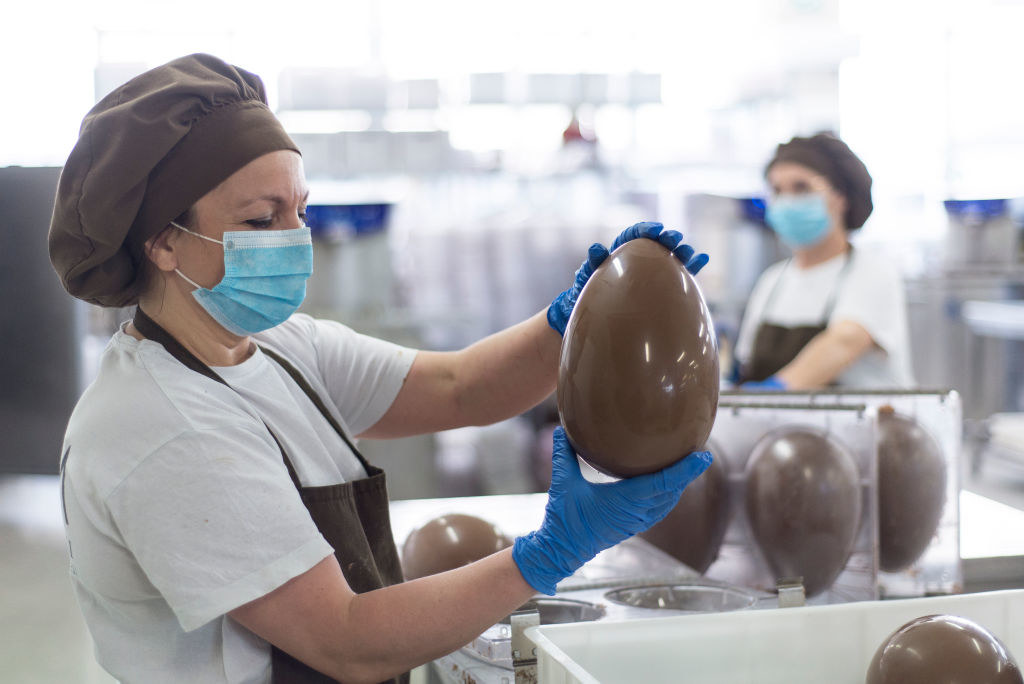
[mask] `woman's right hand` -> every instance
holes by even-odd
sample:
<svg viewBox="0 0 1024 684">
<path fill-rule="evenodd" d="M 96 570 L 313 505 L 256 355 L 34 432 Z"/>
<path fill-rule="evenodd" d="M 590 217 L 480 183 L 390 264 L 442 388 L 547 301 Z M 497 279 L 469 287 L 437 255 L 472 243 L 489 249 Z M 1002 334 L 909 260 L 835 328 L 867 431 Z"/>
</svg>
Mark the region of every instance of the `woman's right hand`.
<svg viewBox="0 0 1024 684">
<path fill-rule="evenodd" d="M 676 504 L 685 487 L 707 469 L 712 459 L 710 451 L 694 452 L 663 470 L 610 483 L 591 483 L 582 476 L 575 453 L 569 444 L 563 428 L 557 427 L 553 437 L 552 479 L 544 520 L 539 529 L 515 540 L 513 558 L 524 578 L 535 590 L 554 595 L 557 583 L 570 575 L 600 552 L 648 528 L 666 515 Z"/>
</svg>

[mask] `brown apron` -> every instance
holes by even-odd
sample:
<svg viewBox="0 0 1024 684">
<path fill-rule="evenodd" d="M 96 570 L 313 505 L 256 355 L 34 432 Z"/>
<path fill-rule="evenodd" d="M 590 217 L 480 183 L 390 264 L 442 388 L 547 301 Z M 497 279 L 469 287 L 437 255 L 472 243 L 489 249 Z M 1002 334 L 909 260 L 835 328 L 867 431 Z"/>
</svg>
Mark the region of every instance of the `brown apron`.
<svg viewBox="0 0 1024 684">
<path fill-rule="evenodd" d="M 262 351 L 279 364 L 298 385 L 353 452 L 367 472 L 368 478 L 334 485 L 311 487 L 302 486 L 291 461 L 276 435 L 267 427 L 280 450 L 291 479 L 318 530 L 332 547 L 347 582 L 354 592 L 361 593 L 402 582 L 402 572 L 390 525 L 388 496 L 384 471 L 368 463 L 352 443 L 303 376 L 286 360 L 266 348 L 260 347 Z M 179 343 L 141 310 L 137 309 L 133 323 L 143 336 L 162 345 L 173 357 L 187 367 L 213 380 L 229 386 L 223 379 Z M 272 646 L 272 684 L 316 684 L 336 681 Z M 406 673 L 390 681 L 408 683 L 410 674 Z"/>
<path fill-rule="evenodd" d="M 750 359 L 740 369 L 740 382 L 757 382 L 762 381 L 778 372 L 793 360 L 812 339 L 827 328 L 839 293 L 847 275 L 853 256 L 852 244 L 848 249 L 846 258 L 827 301 L 824 315 L 819 324 L 788 327 L 769 323 L 761 323 L 756 332 Z M 792 260 L 788 260 L 772 288 L 762 311 L 762 319 L 766 318 L 784 275 Z"/>
</svg>

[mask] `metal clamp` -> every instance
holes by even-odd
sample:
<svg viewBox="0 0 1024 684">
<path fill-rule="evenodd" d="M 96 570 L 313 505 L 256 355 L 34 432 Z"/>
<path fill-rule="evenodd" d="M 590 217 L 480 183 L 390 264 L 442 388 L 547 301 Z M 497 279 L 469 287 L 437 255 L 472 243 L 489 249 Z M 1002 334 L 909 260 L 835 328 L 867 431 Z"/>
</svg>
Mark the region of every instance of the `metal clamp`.
<svg viewBox="0 0 1024 684">
<path fill-rule="evenodd" d="M 803 577 L 785 577 L 777 579 L 778 603 L 780 608 L 800 607 L 805 605 L 806 601 L 805 590 L 803 583 Z"/>
<path fill-rule="evenodd" d="M 537 682 L 537 665 L 536 648 L 533 643 L 523 632 L 530 627 L 539 626 L 540 622 L 538 609 L 513 612 L 510 617 L 512 658 L 516 684 L 533 684 Z"/>
</svg>

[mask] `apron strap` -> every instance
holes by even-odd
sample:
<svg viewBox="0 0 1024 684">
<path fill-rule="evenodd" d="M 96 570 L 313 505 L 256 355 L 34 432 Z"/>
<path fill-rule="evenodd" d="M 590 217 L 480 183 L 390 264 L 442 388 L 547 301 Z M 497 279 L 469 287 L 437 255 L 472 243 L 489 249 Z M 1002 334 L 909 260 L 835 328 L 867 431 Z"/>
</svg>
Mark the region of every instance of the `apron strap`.
<svg viewBox="0 0 1024 684">
<path fill-rule="evenodd" d="M 231 389 L 229 384 L 198 358 L 145 313 L 140 307 L 136 307 L 136 311 L 133 320 L 133 325 L 144 337 L 162 345 L 169 354 L 188 368 Z M 261 417 L 261 421 L 277 445 L 294 486 L 299 490 L 302 486 L 296 471 L 279 438 Z"/>
<path fill-rule="evenodd" d="M 141 307 L 137 307 L 133 320 L 133 326 L 146 338 L 162 345 L 171 356 L 190 369 L 226 386 L 230 386 L 209 367 L 200 360 L 144 312 Z"/>
<path fill-rule="evenodd" d="M 848 243 L 848 249 L 846 253 L 846 257 L 827 300 L 822 324 L 827 325 L 834 310 L 838 296 L 847 277 L 849 269 L 853 259 L 854 246 Z M 786 271 L 792 263 L 792 257 L 785 263 L 770 291 L 762 311 L 761 319 L 765 320 L 777 293 Z"/>
<path fill-rule="evenodd" d="M 849 270 L 854 257 L 854 246 L 849 244 L 846 258 L 840 272 L 837 277 L 836 282 L 831 292 L 827 303 L 824 321 L 827 323 L 834 311 L 835 305 L 841 290 L 849 274 Z"/>
<path fill-rule="evenodd" d="M 327 408 L 319 394 L 312 388 L 304 377 L 293 365 L 280 355 L 266 347 L 258 346 L 262 351 L 281 366 L 312 402 L 357 458 L 369 474 L 369 465 L 365 458 L 348 437 L 341 426 Z"/>
</svg>

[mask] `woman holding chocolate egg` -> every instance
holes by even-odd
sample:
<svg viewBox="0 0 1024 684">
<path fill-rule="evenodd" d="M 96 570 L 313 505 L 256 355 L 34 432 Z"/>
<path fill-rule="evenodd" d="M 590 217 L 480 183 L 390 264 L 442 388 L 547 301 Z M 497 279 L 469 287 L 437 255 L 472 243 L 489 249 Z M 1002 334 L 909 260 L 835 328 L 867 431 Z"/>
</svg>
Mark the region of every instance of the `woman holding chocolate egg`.
<svg viewBox="0 0 1024 684">
<path fill-rule="evenodd" d="M 458 352 L 417 351 L 363 336 L 338 323 L 298 313 L 313 266 L 311 237 L 304 218 L 309 194 L 298 149 L 267 105 L 260 78 L 209 55 L 190 55 L 148 71 L 111 92 L 88 113 L 61 176 L 49 235 L 50 259 L 69 294 L 102 307 L 137 306 L 133 319 L 116 331 L 101 359 L 99 371 L 70 418 L 61 457 L 62 495 L 73 586 L 103 666 L 121 682 L 372 682 L 407 679 L 409 669 L 457 649 L 538 592 L 547 593 L 597 553 L 648 527 L 672 509 L 684 487 L 706 468 L 711 456 L 699 451 L 656 473 L 596 486 L 582 479 L 574 453 L 559 430 L 554 437 L 552 482 L 543 524 L 505 549 L 465 567 L 404 583 L 390 527 L 384 474 L 359 455 L 355 437 L 391 438 L 496 421 L 521 413 L 555 389 L 561 335 L 584 282 L 609 251 L 595 244 L 571 287 L 544 312 Z M 665 244 L 695 272 L 707 261 L 658 224 L 645 224 L 627 230 L 618 240 L 653 239 Z"/>
</svg>

